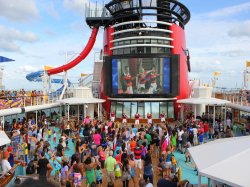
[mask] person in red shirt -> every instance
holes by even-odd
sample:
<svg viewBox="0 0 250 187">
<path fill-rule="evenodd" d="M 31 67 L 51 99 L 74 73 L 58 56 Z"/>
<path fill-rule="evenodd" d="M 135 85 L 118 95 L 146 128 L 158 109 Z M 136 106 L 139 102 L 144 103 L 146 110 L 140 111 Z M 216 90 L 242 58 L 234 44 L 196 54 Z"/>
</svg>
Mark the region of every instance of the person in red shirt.
<svg viewBox="0 0 250 187">
<path fill-rule="evenodd" d="M 162 123 L 165 122 L 165 113 L 163 111 L 160 115 L 160 119 Z"/>
<path fill-rule="evenodd" d="M 148 124 L 152 124 L 152 114 L 150 113 L 147 114 Z"/>
<path fill-rule="evenodd" d="M 134 150 L 136 147 L 136 140 L 135 142 L 136 138 L 135 136 L 130 143 L 130 151 L 133 152 L 134 152 Z"/>
<path fill-rule="evenodd" d="M 208 139 L 209 127 L 209 125 L 207 121 L 205 121 L 204 126 L 204 138 Z"/>
<path fill-rule="evenodd" d="M 139 125 L 139 121 L 140 115 L 138 112 L 135 114 L 135 125 Z"/>
<path fill-rule="evenodd" d="M 127 116 L 124 112 L 122 116 L 122 121 L 123 125 L 126 125 L 127 123 Z"/>
<path fill-rule="evenodd" d="M 139 71 L 138 80 L 138 87 L 137 85 L 138 89 L 138 93 L 139 93 L 143 94 L 145 91 L 145 85 L 147 81 L 146 77 L 147 75 L 147 71 L 146 73 L 143 67 L 141 67 Z"/>
<path fill-rule="evenodd" d="M 121 77 L 122 87 L 124 93 L 129 94 L 133 94 L 133 90 L 132 85 L 133 87 L 133 81 L 132 83 L 133 78 L 130 74 L 129 71 L 129 67 L 127 66 L 125 66 L 125 70 Z"/>
<path fill-rule="evenodd" d="M 111 120 L 111 122 L 114 122 L 115 120 L 115 112 L 113 110 L 110 114 Z"/>
<path fill-rule="evenodd" d="M 159 75 L 158 73 L 157 75 L 156 68 L 157 67 L 153 66 L 152 67 L 151 71 L 149 71 L 147 76 L 150 81 L 151 84 L 150 85 L 149 93 L 152 94 L 157 92 L 157 78 Z"/>
<path fill-rule="evenodd" d="M 140 173 L 142 168 L 142 163 L 141 159 L 142 155 L 142 149 L 137 142 L 137 145 L 135 149 L 134 150 L 134 155 L 136 167 L 139 168 Z"/>
</svg>

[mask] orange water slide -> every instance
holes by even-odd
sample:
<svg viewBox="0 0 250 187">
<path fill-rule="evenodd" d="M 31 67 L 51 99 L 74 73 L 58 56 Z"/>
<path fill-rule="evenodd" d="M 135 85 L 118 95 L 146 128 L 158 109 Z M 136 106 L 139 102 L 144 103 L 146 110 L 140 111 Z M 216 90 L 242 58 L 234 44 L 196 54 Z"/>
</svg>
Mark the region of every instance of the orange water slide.
<svg viewBox="0 0 250 187">
<path fill-rule="evenodd" d="M 99 29 L 100 28 L 97 27 L 93 28 L 92 33 L 87 44 L 81 53 L 74 59 L 68 63 L 64 65 L 51 69 L 47 70 L 48 75 L 52 75 L 60 73 L 68 70 L 74 67 L 87 57 L 89 53 L 92 49 L 95 43 L 97 34 Z"/>
</svg>

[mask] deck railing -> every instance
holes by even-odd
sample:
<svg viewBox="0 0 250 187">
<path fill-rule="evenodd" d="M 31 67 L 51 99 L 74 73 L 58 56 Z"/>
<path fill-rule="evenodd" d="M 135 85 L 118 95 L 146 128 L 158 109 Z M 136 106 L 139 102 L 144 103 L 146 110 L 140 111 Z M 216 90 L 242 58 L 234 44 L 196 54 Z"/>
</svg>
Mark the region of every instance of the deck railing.
<svg viewBox="0 0 250 187">
<path fill-rule="evenodd" d="M 61 92 L 53 92 L 53 93 L 45 95 L 29 96 L 22 96 L 10 97 L 4 96 L 0 97 L 0 110 L 13 108 L 17 108 L 31 106 L 46 104 L 58 102 Z M 69 91 L 68 91 L 64 94 L 63 99 L 73 97 L 73 92 Z"/>
</svg>

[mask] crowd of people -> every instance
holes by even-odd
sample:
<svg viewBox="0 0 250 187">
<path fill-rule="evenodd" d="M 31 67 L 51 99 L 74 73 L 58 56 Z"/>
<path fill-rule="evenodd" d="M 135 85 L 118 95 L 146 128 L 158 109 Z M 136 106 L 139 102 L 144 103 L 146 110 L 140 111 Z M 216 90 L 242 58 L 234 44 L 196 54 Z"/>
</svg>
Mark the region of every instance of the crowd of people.
<svg viewBox="0 0 250 187">
<path fill-rule="evenodd" d="M 7 173 L 14 165 L 14 160 L 21 160 L 22 163 L 26 163 L 26 174 L 38 174 L 41 181 L 52 179 L 63 187 L 78 186 L 117 186 L 121 183 L 124 187 L 133 186 L 149 187 L 154 186 L 162 187 L 169 186 L 187 186 L 188 180 L 181 181 L 181 174 L 175 154 L 176 150 L 182 153 L 187 162 L 192 161 L 186 148 L 204 143 L 204 139 L 215 138 L 217 133 L 220 133 L 219 127 L 214 126 L 212 131 L 210 126 L 206 121 L 202 121 L 189 119 L 182 124 L 171 125 L 167 123 L 163 123 L 155 124 L 149 120 L 150 123 L 137 125 L 133 124 L 121 123 L 115 121 L 100 121 L 97 119 L 90 119 L 88 115 L 82 122 L 74 121 L 66 121 L 59 126 L 51 126 L 45 115 L 39 124 L 35 124 L 34 120 L 26 120 L 25 118 L 19 122 L 13 121 L 11 133 L 12 139 L 12 145 L 5 147 L 2 151 L 2 167 L 3 173 Z"/>
<path fill-rule="evenodd" d="M 35 90 L 30 91 L 26 91 L 23 89 L 22 89 L 18 91 L 16 90 L 11 91 L 9 90 L 2 90 L 0 93 L 0 99 L 13 99 L 18 98 L 29 97 L 33 97 L 42 96 L 44 92 Z"/>
</svg>

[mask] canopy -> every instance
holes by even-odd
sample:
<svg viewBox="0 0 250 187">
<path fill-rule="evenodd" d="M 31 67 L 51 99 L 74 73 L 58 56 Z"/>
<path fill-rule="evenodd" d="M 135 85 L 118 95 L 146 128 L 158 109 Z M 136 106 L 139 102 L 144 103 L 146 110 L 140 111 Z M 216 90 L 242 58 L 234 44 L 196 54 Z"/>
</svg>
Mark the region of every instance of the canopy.
<svg viewBox="0 0 250 187">
<path fill-rule="evenodd" d="M 182 99 L 177 101 L 177 103 L 186 104 L 199 104 L 214 105 L 225 105 L 232 102 L 229 101 L 215 98 L 188 98 L 186 99 Z"/>
<path fill-rule="evenodd" d="M 60 100 L 59 102 L 63 104 L 75 105 L 86 104 L 102 103 L 106 101 L 102 99 L 92 98 L 68 98 L 66 99 Z"/>
<path fill-rule="evenodd" d="M 236 187 L 241 186 L 250 186 L 249 167 L 250 169 L 250 136 L 244 136 L 246 137 L 229 138 L 221 139 L 217 140 L 197 146 L 188 149 L 195 163 L 200 175 L 204 176 L 213 180 L 224 183 L 228 185 Z"/>
<path fill-rule="evenodd" d="M 4 131 L 0 131 L 0 146 L 2 146 L 10 143 L 11 141 L 10 140 Z"/>
<path fill-rule="evenodd" d="M 0 56 L 0 63 L 6 62 L 10 62 L 15 60 L 7 58 L 6 57 Z"/>
<path fill-rule="evenodd" d="M 241 111 L 249 112 L 250 114 L 250 107 L 248 106 L 244 106 L 236 104 L 231 103 L 226 105 L 228 106 L 228 107 L 240 110 Z"/>
</svg>

